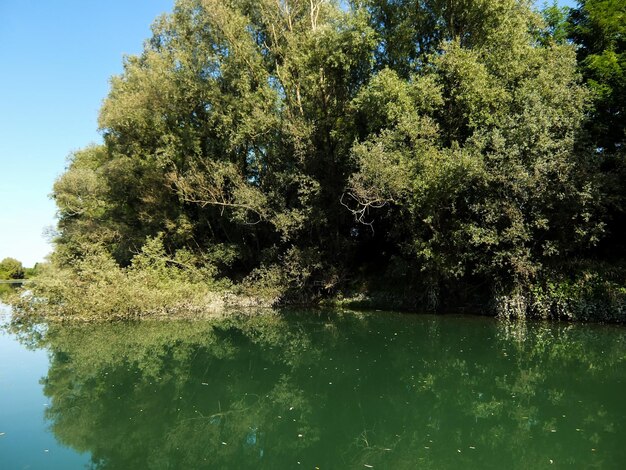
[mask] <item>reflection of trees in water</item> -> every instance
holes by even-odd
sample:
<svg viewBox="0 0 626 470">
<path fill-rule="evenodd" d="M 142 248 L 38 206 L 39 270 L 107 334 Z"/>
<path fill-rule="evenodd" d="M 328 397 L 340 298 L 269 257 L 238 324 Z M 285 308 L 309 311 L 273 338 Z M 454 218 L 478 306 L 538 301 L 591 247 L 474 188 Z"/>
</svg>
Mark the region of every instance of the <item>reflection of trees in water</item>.
<svg viewBox="0 0 626 470">
<path fill-rule="evenodd" d="M 20 283 L 0 283 L 0 302 L 2 302 L 3 298 L 6 302 L 6 300 L 11 294 L 15 294 L 18 288 L 19 288 L 23 285 Z M 1 281 L 3 279 L 1 278 L 0 278 Z"/>
<path fill-rule="evenodd" d="M 43 385 L 52 403 L 46 415 L 57 438 L 78 451 L 91 452 L 96 468 L 294 468 L 299 460 L 304 468 L 363 468 L 364 463 L 378 468 L 451 467 L 468 466 L 525 468 L 556 463 L 610 468 L 626 458 L 623 446 L 625 409 L 618 385 L 626 378 L 625 340 L 621 329 L 585 326 L 498 323 L 483 319 L 333 315 L 283 317 L 269 315 L 251 318 L 234 318 L 197 322 L 151 322 L 79 326 L 52 325 L 38 342 L 51 350 L 51 366 Z"/>
<path fill-rule="evenodd" d="M 59 441 L 82 451 L 89 451 L 102 468 L 142 468 L 146 463 L 155 468 L 229 467 L 254 466 L 262 459 L 281 456 L 283 452 L 296 453 L 304 441 L 296 437 L 298 433 L 315 438 L 306 421 L 310 413 L 300 391 L 290 381 L 289 367 L 277 356 L 297 346 L 306 348 L 306 340 L 284 331 L 284 346 L 278 348 L 276 342 L 280 337 L 275 330 L 280 322 L 270 318 L 248 335 L 244 329 L 231 320 L 208 323 L 203 322 L 143 323 L 132 325 L 83 326 L 79 328 L 55 327 L 49 331 L 48 341 L 52 351 L 52 364 L 45 382 L 45 392 L 52 400 L 47 416 Z M 266 454 L 266 442 L 274 435 L 290 434 L 295 438 L 286 440 Z M 271 419 L 290 407 L 296 410 L 290 416 L 297 416 L 297 422 Z"/>
</svg>

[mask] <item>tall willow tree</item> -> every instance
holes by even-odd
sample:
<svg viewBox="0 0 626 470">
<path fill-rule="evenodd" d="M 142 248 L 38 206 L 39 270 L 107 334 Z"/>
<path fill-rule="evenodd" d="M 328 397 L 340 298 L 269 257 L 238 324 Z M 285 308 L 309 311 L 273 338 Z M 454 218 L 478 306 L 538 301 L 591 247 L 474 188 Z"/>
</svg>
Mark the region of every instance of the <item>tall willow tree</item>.
<svg viewBox="0 0 626 470">
<path fill-rule="evenodd" d="M 362 0 L 349 3 L 327 0 L 178 0 L 173 12 L 158 19 L 141 55 L 126 58 L 122 75 L 113 78 L 99 121 L 105 144 L 77 152 L 53 190 L 60 214 L 57 262 L 68 267 L 97 244 L 113 255 L 119 264 L 127 265 L 149 237 L 161 237 L 167 251 L 187 250 L 198 263 L 213 262 L 232 279 L 277 270 L 290 275 L 280 278 L 298 288 L 322 280 L 326 286 L 336 285 L 349 271 L 386 268 L 393 259 L 411 279 L 422 279 L 434 289 L 456 281 L 507 288 L 531 281 L 544 264 L 550 264 L 594 241 L 602 228 L 594 220 L 595 186 L 589 168 L 574 146 L 587 94 L 578 81 L 573 47 L 538 40 L 541 19 L 524 0 Z"/>
<path fill-rule="evenodd" d="M 351 216 L 338 203 L 351 167 L 348 150 L 352 141 L 345 120 L 347 106 L 370 75 L 375 37 L 364 13 L 344 12 L 333 1 L 217 1 L 179 0 L 173 13 L 158 20 L 141 56 L 127 58 L 123 74 L 112 79 L 111 91 L 101 110 L 100 125 L 105 137 L 105 147 L 85 150 L 74 156 L 69 171 L 58 181 L 54 191 L 61 211 L 61 244 L 76 248 L 75 240 L 102 240 L 122 263 L 127 263 L 148 236 L 164 231 L 169 246 L 208 250 L 218 245 L 231 247 L 245 267 L 253 267 L 264 250 L 296 246 L 333 257 L 344 252 L 346 225 L 351 224 Z M 86 205 L 94 196 L 98 207 L 75 209 L 75 203 Z"/>
</svg>

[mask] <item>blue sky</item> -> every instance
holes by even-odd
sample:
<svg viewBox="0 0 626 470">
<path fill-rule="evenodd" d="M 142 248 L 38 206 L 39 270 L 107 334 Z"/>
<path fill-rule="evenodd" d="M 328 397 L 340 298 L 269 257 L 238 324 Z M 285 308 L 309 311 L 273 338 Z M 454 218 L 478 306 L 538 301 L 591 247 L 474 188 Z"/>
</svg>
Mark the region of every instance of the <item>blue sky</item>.
<svg viewBox="0 0 626 470">
<path fill-rule="evenodd" d="M 0 0 L 0 260 L 8 256 L 15 257 L 29 267 L 42 260 L 51 249 L 44 236 L 44 230 L 55 225 L 55 207 L 49 196 L 54 181 L 64 170 L 67 157 L 72 151 L 101 140 L 97 130 L 98 110 L 107 93 L 109 76 L 122 72 L 122 55 L 140 53 L 144 40 L 150 37 L 150 25 L 158 15 L 171 10 L 175 0 L 114 0 L 100 1 L 78 0 Z M 559 3 L 573 5 L 574 1 L 568 0 Z"/>
<path fill-rule="evenodd" d="M 78 0 L 0 0 L 0 260 L 11 255 L 29 266 L 43 259 L 50 249 L 43 235 L 44 229 L 55 224 L 55 205 L 48 197 L 55 179 L 64 170 L 67 157 L 72 151 L 101 140 L 97 130 L 98 109 L 107 93 L 109 76 L 122 72 L 122 55 L 141 53 L 143 41 L 150 36 L 150 24 L 159 14 L 172 10 L 173 0 L 114 0 L 100 1 Z"/>
</svg>

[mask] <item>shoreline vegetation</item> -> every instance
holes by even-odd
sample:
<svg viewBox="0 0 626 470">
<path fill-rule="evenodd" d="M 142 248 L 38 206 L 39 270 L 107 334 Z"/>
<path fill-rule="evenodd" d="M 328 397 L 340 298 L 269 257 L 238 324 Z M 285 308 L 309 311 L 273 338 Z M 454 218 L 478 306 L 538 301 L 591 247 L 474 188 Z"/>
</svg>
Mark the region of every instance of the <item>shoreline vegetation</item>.
<svg viewBox="0 0 626 470">
<path fill-rule="evenodd" d="M 38 271 L 36 281 L 9 300 L 17 315 L 69 320 L 114 320 L 220 311 L 233 307 L 328 305 L 391 310 L 482 313 L 502 317 L 626 323 L 626 151 L 624 126 L 626 78 L 624 2 L 581 1 L 573 10 L 548 5 L 540 12 L 525 0 L 420 1 L 242 0 L 177 0 L 173 12 L 157 19 L 142 54 L 125 58 L 123 74 L 114 77 L 98 121 L 105 142 L 75 152 L 52 189 L 59 217 L 53 256 Z"/>
<path fill-rule="evenodd" d="M 16 322 L 38 320 L 91 322 L 137 320 L 146 318 L 161 319 L 199 319 L 224 315 L 230 312 L 253 312 L 297 307 L 314 308 L 339 308 L 351 310 L 377 310 L 419 313 L 465 313 L 509 319 L 531 319 L 588 322 L 626 323 L 626 289 L 622 284 L 602 278 L 600 274 L 587 271 L 583 277 L 548 282 L 514 294 L 488 297 L 476 292 L 454 293 L 455 297 L 442 305 L 432 304 L 433 298 L 420 292 L 415 295 L 407 285 L 400 290 L 389 284 L 377 282 L 378 289 L 368 287 L 364 282 L 361 287 L 334 293 L 312 283 L 304 283 L 291 294 L 285 287 L 287 279 L 279 278 L 270 284 L 267 279 L 246 279 L 238 284 L 225 280 L 217 281 L 201 270 L 169 264 L 158 241 L 145 244 L 147 249 L 157 247 L 158 253 L 143 252 L 135 257 L 131 266 L 123 269 L 103 253 L 86 256 L 75 270 L 61 269 L 45 264 L 39 276 L 24 289 L 8 295 L 3 299 L 13 308 L 13 318 Z"/>
<path fill-rule="evenodd" d="M 25 268 L 19 260 L 8 257 L 0 261 L 0 301 L 4 297 L 9 296 L 22 281 L 29 280 L 35 277 L 38 272 L 38 264 L 31 268 Z"/>
</svg>

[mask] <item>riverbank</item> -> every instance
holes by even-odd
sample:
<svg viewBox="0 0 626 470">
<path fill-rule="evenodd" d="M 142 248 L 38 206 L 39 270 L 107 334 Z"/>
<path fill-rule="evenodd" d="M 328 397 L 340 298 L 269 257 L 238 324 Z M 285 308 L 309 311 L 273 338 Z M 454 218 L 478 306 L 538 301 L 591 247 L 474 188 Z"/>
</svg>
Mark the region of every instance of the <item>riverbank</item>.
<svg viewBox="0 0 626 470">
<path fill-rule="evenodd" d="M 233 310 L 286 307 L 337 307 L 351 309 L 390 310 L 425 313 L 467 313 L 511 319 L 535 319 L 582 322 L 626 323 L 626 270 L 606 263 L 592 262 L 559 265 L 557 270 L 545 268 L 532 279 L 505 287 L 496 287 L 497 283 L 463 279 L 436 282 L 419 277 L 407 276 L 405 271 L 370 269 L 359 271 L 334 282 L 321 282 L 319 276 L 299 264 L 256 269 L 242 279 L 234 280 L 221 276 L 213 264 L 194 264 L 183 257 L 168 256 L 159 241 L 150 241 L 128 266 L 122 268 L 105 250 L 95 250 L 65 266 L 54 262 L 41 266 L 38 276 L 26 286 L 4 294 L 5 301 L 11 305 L 17 318 L 42 318 L 58 321 L 76 321 L 80 322 L 134 320 L 149 318 L 202 318 L 208 314 L 225 314 Z"/>
<path fill-rule="evenodd" d="M 478 314 L 510 319 L 530 319 L 581 322 L 614 323 L 626 324 L 626 288 L 621 273 L 609 270 L 604 266 L 600 269 L 579 270 L 569 275 L 558 272 L 544 274 L 532 283 L 521 285 L 505 291 L 459 283 L 453 287 L 448 286 L 434 291 L 424 288 L 420 290 L 413 290 L 399 283 L 386 283 L 383 289 L 363 289 L 359 292 L 349 291 L 324 301 L 326 305 L 360 309 L 391 309 L 410 312 L 459 313 Z"/>
<path fill-rule="evenodd" d="M 330 292 L 322 286 L 304 285 L 298 292 L 281 278 L 270 283 L 267 278 L 248 279 L 237 283 L 215 279 L 192 270 L 163 266 L 159 269 L 145 265 L 126 268 L 104 263 L 105 259 L 87 259 L 78 269 L 70 270 L 47 266 L 38 278 L 27 287 L 4 296 L 5 301 L 12 306 L 15 317 L 25 319 L 40 318 L 55 321 L 87 322 L 174 318 L 192 319 L 226 315 L 233 311 L 251 311 L 273 308 L 306 307 L 340 308 L 362 310 L 391 310 L 415 313 L 436 313 L 475 314 L 510 319 L 535 319 L 577 322 L 626 323 L 626 288 L 613 277 L 601 272 L 588 270 L 569 277 L 547 276 L 531 285 L 504 293 L 460 284 L 435 291 L 390 280 L 374 283 L 355 280 Z"/>
</svg>

